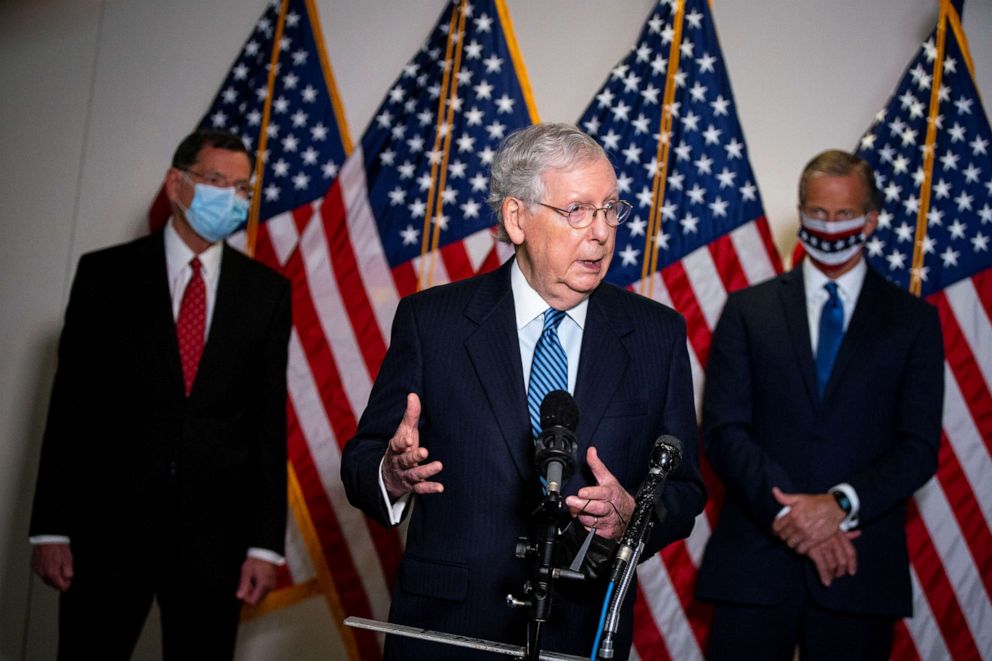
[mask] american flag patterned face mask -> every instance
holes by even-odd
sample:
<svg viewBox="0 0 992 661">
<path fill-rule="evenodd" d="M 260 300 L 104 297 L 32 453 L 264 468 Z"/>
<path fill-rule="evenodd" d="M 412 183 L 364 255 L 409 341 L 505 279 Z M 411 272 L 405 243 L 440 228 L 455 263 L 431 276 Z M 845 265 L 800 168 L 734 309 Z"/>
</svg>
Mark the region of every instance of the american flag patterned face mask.
<svg viewBox="0 0 992 661">
<path fill-rule="evenodd" d="M 847 220 L 825 221 L 800 213 L 799 239 L 808 255 L 817 262 L 831 266 L 842 264 L 855 255 L 861 248 L 865 241 L 864 229 L 866 224 L 866 215 Z"/>
</svg>

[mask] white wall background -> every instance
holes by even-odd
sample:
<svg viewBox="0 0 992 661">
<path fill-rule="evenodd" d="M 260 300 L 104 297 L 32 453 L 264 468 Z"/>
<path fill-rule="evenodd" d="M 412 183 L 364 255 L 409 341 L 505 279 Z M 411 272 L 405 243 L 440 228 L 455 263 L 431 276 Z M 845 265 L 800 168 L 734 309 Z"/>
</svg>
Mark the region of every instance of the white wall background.
<svg viewBox="0 0 992 661">
<path fill-rule="evenodd" d="M 61 317 L 76 262 L 81 253 L 143 234 L 147 208 L 159 186 L 176 143 L 197 124 L 262 10 L 265 0 L 0 0 L 0 419 L 0 659 L 54 659 L 56 594 L 29 575 L 27 532 L 34 478 Z M 713 0 L 714 13 L 753 166 L 780 252 L 792 250 L 796 179 L 804 162 L 827 147 L 851 148 L 886 99 L 936 17 L 937 0 Z M 575 121 L 611 68 L 632 45 L 651 6 L 652 0 L 506 0 L 542 120 Z M 426 36 L 446 0 L 317 0 L 325 38 L 354 141 L 358 138 L 395 77 Z M 319 597 L 241 627 L 239 659 L 341 658 L 342 654 L 334 623 Z M 964 18 L 981 91 L 992 91 L 992 0 L 968 0 Z M 154 621 L 140 644 L 136 658 L 159 658 Z"/>
</svg>

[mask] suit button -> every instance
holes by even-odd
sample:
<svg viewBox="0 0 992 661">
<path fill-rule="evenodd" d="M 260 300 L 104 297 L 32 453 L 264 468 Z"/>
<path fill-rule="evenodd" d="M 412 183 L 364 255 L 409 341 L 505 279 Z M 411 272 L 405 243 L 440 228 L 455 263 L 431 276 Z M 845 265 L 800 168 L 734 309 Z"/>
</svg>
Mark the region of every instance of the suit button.
<svg viewBox="0 0 992 661">
<path fill-rule="evenodd" d="M 173 477 L 175 477 L 177 473 L 177 463 L 174 461 L 170 461 L 168 469 L 169 471 L 169 475 Z"/>
</svg>

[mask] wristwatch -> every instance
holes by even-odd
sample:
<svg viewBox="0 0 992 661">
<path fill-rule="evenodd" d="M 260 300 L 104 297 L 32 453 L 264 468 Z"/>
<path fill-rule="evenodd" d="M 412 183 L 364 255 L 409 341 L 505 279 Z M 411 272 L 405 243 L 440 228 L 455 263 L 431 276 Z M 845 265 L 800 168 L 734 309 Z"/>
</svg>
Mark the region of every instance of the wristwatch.
<svg viewBox="0 0 992 661">
<path fill-rule="evenodd" d="M 832 490 L 830 492 L 837 504 L 848 517 L 852 513 L 853 507 L 849 497 L 840 490 Z"/>
</svg>

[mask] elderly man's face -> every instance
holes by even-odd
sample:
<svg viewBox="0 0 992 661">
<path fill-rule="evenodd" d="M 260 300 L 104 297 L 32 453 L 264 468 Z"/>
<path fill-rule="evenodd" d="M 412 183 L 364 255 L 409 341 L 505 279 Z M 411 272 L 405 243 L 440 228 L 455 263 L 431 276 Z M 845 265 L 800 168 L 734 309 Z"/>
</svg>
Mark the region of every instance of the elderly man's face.
<svg viewBox="0 0 992 661">
<path fill-rule="evenodd" d="M 518 263 L 529 284 L 551 305 L 558 309 L 568 309 L 578 304 L 598 286 L 606 275 L 614 250 L 616 228 L 608 225 L 603 212 L 597 212 L 590 226 L 580 229 L 573 229 L 564 217 L 554 210 L 510 198 L 504 204 L 504 223 L 511 240 L 515 244 Z M 543 177 L 547 199 L 536 200 L 563 209 L 574 203 L 585 203 L 600 207 L 617 200 L 617 182 L 613 168 L 607 160 L 601 158 L 593 161 L 583 162 L 568 170 L 548 170 Z"/>
</svg>

